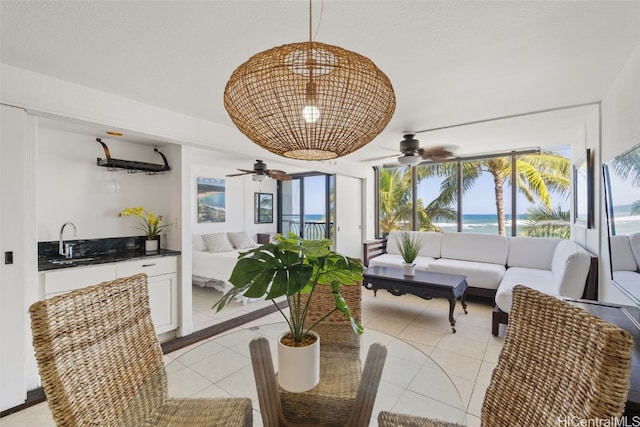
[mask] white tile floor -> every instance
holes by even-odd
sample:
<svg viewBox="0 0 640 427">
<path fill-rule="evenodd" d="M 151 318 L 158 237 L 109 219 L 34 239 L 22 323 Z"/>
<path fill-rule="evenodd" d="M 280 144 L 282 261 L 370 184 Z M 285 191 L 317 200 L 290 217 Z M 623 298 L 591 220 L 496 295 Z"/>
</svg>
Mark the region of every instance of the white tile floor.
<svg viewBox="0 0 640 427">
<path fill-rule="evenodd" d="M 447 321 L 448 301 L 441 299 L 426 301 L 410 295 L 395 297 L 381 290 L 375 298 L 372 292 L 363 289 L 363 325 L 367 328 L 395 336 L 409 343 L 429 356 L 445 370 L 457 388 L 467 413 L 467 426 L 478 426 L 482 400 L 504 339 L 491 336 L 491 306 L 487 301 L 469 301 L 469 314 L 463 315 L 458 303 L 456 312 L 457 334 L 452 334 Z M 188 355 L 194 359 L 169 364 L 170 373 L 178 382 L 181 395 L 243 395 L 255 398 L 252 371 L 248 369 L 242 369 L 224 378 L 218 378 L 221 372 L 216 372 L 216 366 L 222 365 L 212 363 L 210 357 L 222 357 L 227 365 L 232 358 L 200 354 L 192 351 Z M 0 419 L 2 427 L 25 426 L 54 426 L 46 402 Z M 383 379 L 378 394 L 378 399 L 398 401 L 399 389 Z M 194 314 L 194 324 L 197 315 L 201 320 L 198 324 L 209 326 L 210 321 L 216 321 L 215 314 L 208 312 L 211 303 L 202 301 L 202 310 Z M 410 389 L 418 398 L 425 388 L 418 371 L 411 380 Z M 283 321 L 280 313 L 274 313 L 242 327 Z M 166 355 L 165 359 L 170 363 L 191 349 L 187 348 Z M 219 379 L 214 387 L 202 381 L 202 377 Z M 262 425 L 259 412 L 254 412 L 254 423 L 257 427 Z M 405 397 L 403 403 L 410 413 L 411 401 Z M 194 288 L 194 310 L 196 309 L 198 289 Z M 236 310 L 248 310 L 241 303 L 237 303 Z M 182 364 L 186 364 L 191 369 L 177 369 Z M 245 343 L 233 343 L 234 346 L 249 346 Z M 256 400 L 253 408 L 259 409 Z M 204 389 L 199 382 L 208 387 Z"/>
</svg>

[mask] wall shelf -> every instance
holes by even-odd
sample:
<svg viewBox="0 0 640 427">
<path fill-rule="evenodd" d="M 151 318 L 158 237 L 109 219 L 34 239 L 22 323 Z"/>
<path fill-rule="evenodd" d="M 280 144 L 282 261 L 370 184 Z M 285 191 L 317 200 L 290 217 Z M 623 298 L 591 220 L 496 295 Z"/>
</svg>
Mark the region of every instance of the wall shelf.
<svg viewBox="0 0 640 427">
<path fill-rule="evenodd" d="M 111 157 L 109 149 L 105 143 L 100 138 L 96 138 L 96 141 L 101 144 L 104 150 L 106 158 L 105 159 L 97 158 L 97 165 L 103 167 L 107 167 L 110 171 L 125 170 L 129 173 L 145 172 L 147 175 L 161 174 L 171 169 L 164 154 L 162 153 L 156 148 L 153 149 L 162 157 L 164 164 L 158 164 L 127 160 L 115 159 Z"/>
</svg>

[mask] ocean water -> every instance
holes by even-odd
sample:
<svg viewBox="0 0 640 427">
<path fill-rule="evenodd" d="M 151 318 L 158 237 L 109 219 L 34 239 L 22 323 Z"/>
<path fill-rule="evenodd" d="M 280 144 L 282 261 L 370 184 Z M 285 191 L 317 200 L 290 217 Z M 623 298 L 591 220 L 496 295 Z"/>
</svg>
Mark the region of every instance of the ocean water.
<svg viewBox="0 0 640 427">
<path fill-rule="evenodd" d="M 498 222 L 497 215 L 491 214 L 463 214 L 462 219 L 462 231 L 467 233 L 490 234 L 498 235 Z M 457 232 L 457 222 L 437 222 L 435 225 L 442 228 L 446 232 Z M 511 220 L 511 215 L 506 215 L 505 225 L 507 228 L 507 234 L 510 234 Z M 519 226 L 524 220 L 526 215 L 518 215 L 517 218 Z"/>
</svg>

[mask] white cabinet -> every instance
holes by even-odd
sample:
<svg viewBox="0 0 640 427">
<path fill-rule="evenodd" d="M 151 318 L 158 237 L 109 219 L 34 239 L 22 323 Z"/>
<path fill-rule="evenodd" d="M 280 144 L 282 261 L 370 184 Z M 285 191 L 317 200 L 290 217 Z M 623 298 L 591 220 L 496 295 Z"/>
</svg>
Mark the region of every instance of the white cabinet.
<svg viewBox="0 0 640 427">
<path fill-rule="evenodd" d="M 62 293 L 122 277 L 126 277 L 141 273 L 147 274 L 148 280 L 149 301 L 153 323 L 157 334 L 168 332 L 177 329 L 177 256 L 166 256 L 114 263 L 82 267 L 76 267 L 43 272 L 44 297 L 48 298 Z"/>
<path fill-rule="evenodd" d="M 140 273 L 145 273 L 148 277 L 148 282 L 149 300 L 152 318 L 157 335 L 177 328 L 177 260 L 176 256 L 166 257 L 148 258 L 140 260 L 122 262 L 117 264 L 117 278 L 126 277 Z"/>
<path fill-rule="evenodd" d="M 47 298 L 70 291 L 107 281 L 116 279 L 116 264 L 103 264 L 94 266 L 78 267 L 48 271 L 44 273 L 44 297 Z"/>
</svg>

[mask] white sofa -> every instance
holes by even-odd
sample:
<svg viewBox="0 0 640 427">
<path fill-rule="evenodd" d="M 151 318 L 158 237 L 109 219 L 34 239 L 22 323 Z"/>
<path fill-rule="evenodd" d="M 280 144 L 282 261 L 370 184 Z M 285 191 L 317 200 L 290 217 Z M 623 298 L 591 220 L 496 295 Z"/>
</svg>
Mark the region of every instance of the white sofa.
<svg viewBox="0 0 640 427">
<path fill-rule="evenodd" d="M 505 313 L 510 312 L 512 288 L 517 284 L 523 284 L 550 295 L 578 298 L 582 296 L 592 257 L 578 244 L 569 240 L 523 237 L 507 237 L 492 235 L 461 233 L 410 232 L 424 243 L 416 262 L 416 269 L 443 273 L 460 274 L 467 276 L 469 292 L 482 295 L 495 295 L 496 305 Z M 384 266 L 401 267 L 403 260 L 398 251 L 397 244 L 400 232 L 392 232 L 388 235 L 386 252 L 367 261 L 369 266 L 380 265 Z"/>
<path fill-rule="evenodd" d="M 611 236 L 609 240 L 610 247 L 612 276 L 615 281 L 622 286 L 631 289 L 640 287 L 640 233 L 636 233 L 631 235 L 621 235 Z"/>
</svg>

